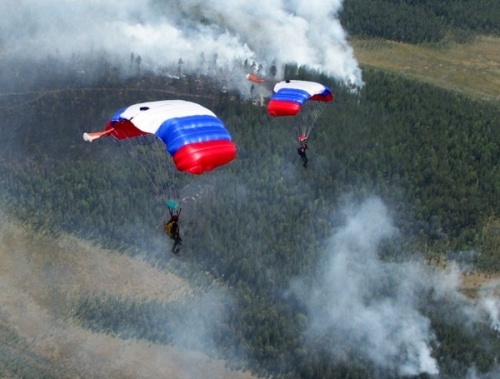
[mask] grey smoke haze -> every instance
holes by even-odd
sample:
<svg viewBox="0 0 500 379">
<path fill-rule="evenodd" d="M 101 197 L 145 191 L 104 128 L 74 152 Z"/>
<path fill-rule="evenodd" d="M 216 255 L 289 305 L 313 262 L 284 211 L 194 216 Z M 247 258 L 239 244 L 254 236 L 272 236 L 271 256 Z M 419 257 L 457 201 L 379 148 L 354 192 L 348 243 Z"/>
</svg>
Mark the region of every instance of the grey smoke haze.
<svg viewBox="0 0 500 379">
<path fill-rule="evenodd" d="M 433 356 L 433 342 L 439 343 L 431 327 L 431 321 L 422 311 L 429 298 L 425 296 L 432 292 L 434 298 L 450 300 L 459 310 L 458 318 L 463 327 L 478 322 L 489 324 L 493 329 L 498 328 L 500 305 L 497 298 L 486 295 L 475 301 L 466 298 L 458 292 L 459 280 L 458 268 L 447 273 L 419 263 L 391 263 L 382 261 L 378 254 L 380 246 L 386 240 L 396 237 L 398 232 L 393 225 L 387 209 L 380 199 L 372 198 L 359 205 L 344 209 L 345 224 L 335 232 L 329 241 L 324 260 L 319 267 L 315 283 L 310 287 L 300 278 L 291 286 L 304 300 L 308 307 L 310 318 L 307 339 L 316 346 L 318 340 L 327 338 L 328 350 L 335 359 L 342 361 L 351 354 L 361 355 L 382 368 L 401 375 L 439 374 L 438 362 Z"/>
<path fill-rule="evenodd" d="M 43 58 L 49 55 L 65 58 L 75 55 L 100 53 L 104 51 L 118 61 L 129 62 L 132 53 L 141 56 L 143 66 L 154 70 L 170 66 L 175 67 L 181 57 L 186 69 L 200 69 L 201 54 L 210 62 L 216 60 L 219 67 L 231 67 L 235 59 L 262 64 L 264 72 L 273 63 L 295 62 L 328 73 L 339 81 L 358 86 L 362 85 L 361 72 L 338 18 L 342 5 L 342 0 L 277 1 L 257 0 L 252 1 L 240 0 L 152 0 L 146 1 L 124 0 L 43 0 L 3 0 L 0 4 L 0 11 L 3 16 L 0 26 L 0 56 L 11 57 Z"/>
</svg>

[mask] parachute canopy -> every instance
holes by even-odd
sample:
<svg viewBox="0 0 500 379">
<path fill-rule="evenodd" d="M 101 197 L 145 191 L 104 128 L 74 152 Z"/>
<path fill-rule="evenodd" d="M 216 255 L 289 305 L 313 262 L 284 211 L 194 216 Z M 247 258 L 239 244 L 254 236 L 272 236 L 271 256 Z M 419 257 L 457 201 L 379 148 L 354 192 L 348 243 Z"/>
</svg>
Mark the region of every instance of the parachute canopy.
<svg viewBox="0 0 500 379">
<path fill-rule="evenodd" d="M 268 114 L 274 117 L 289 116 L 294 116 L 298 114 L 306 101 L 322 102 L 324 103 L 332 101 L 335 97 L 329 88 L 319 83 L 309 81 L 293 80 L 285 80 L 277 83 L 274 88 L 274 93 L 268 104 L 267 110 Z"/>
<path fill-rule="evenodd" d="M 172 212 L 177 211 L 180 207 L 179 203 L 177 201 L 173 200 L 167 200 L 166 203 L 167 208 Z"/>
<path fill-rule="evenodd" d="M 160 101 L 140 103 L 118 110 L 107 123 L 104 131 L 83 134 L 84 140 L 89 141 L 106 136 L 111 136 L 119 140 L 133 138 L 148 135 L 154 135 L 165 143 L 167 150 L 171 155 L 178 170 L 198 175 L 230 162 L 236 158 L 237 151 L 229 132 L 212 111 L 196 103 L 180 100 L 166 100 Z"/>
<path fill-rule="evenodd" d="M 257 83 L 264 83 L 265 81 L 265 80 L 261 78 L 256 75 L 250 73 L 246 75 L 246 77 L 249 81 Z"/>
</svg>

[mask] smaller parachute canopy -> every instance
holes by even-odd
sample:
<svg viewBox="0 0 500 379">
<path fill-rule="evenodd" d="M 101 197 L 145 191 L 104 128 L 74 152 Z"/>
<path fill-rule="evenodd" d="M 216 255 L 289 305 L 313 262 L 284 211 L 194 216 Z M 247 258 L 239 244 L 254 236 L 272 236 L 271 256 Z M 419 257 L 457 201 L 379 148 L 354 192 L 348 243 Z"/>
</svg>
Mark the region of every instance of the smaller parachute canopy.
<svg viewBox="0 0 500 379">
<path fill-rule="evenodd" d="M 111 136 L 117 139 L 126 139 L 149 135 L 154 135 L 165 143 L 167 150 L 171 155 L 178 170 L 196 174 L 200 174 L 230 162 L 235 159 L 237 153 L 236 147 L 222 121 L 210 110 L 196 103 L 180 100 L 165 100 L 135 104 L 117 111 L 108 122 L 104 131 L 91 133 L 84 133 L 83 139 L 90 142 L 105 136 Z"/>
<path fill-rule="evenodd" d="M 257 83 L 264 83 L 265 81 L 265 80 L 253 74 L 250 74 L 250 73 L 246 75 L 246 77 L 249 81 Z"/>
<path fill-rule="evenodd" d="M 328 87 L 316 82 L 296 80 L 285 80 L 277 83 L 274 88 L 274 93 L 269 102 L 267 108 L 268 114 L 274 117 L 289 116 L 294 116 L 298 114 L 306 101 L 325 102 L 329 102 L 334 99 L 334 95 Z"/>
<path fill-rule="evenodd" d="M 167 208 L 172 212 L 178 210 L 180 206 L 179 203 L 174 200 L 167 200 L 166 203 Z"/>
</svg>

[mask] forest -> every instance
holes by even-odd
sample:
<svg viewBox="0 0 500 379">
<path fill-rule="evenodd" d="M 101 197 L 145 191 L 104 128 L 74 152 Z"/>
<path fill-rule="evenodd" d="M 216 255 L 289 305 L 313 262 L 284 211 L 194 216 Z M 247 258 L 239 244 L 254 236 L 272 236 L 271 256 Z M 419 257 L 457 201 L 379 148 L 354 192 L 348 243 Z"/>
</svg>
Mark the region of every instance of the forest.
<svg viewBox="0 0 500 379">
<path fill-rule="evenodd" d="M 322 74 L 292 64 L 285 67 L 286 77 L 322 82 L 335 92 L 335 101 L 323 110 L 310 136 L 309 167 L 304 169 L 297 154 L 293 121 L 272 119 L 257 101 L 240 93 L 223 90 L 220 79 L 191 74 L 176 78 L 145 71 L 134 77 L 124 77 L 105 57 L 85 63 L 93 78 L 83 77 L 69 65 L 61 66 L 50 57 L 35 66 L 21 61 L 15 68 L 24 72 L 15 83 L 6 81 L 1 91 L 0 200 L 2 210 L 37 233 L 53 235 L 68 233 L 176 272 L 199 285 L 200 306 L 185 298 L 168 304 L 92 294 L 68 300 L 67 313 L 62 315 L 93 331 L 163 344 L 172 344 L 226 360 L 229 368 L 247 370 L 260 377 L 307 378 L 372 378 L 428 375 L 402 370 L 390 357 L 382 364 L 352 347 L 365 341 L 353 331 L 348 339 L 332 325 L 316 335 L 310 331 L 312 305 L 294 285 L 315 289 L 320 283 L 318 264 L 326 264 L 325 251 L 342 245 L 341 237 L 350 214 L 371 204 L 377 211 L 365 228 L 388 224 L 398 232 L 375 240 L 376 284 L 363 298 L 365 305 L 399 299 L 399 291 L 414 299 L 419 314 L 428 320 L 433 336 L 428 341 L 442 378 L 464 377 L 473 371 L 486 376 L 498 369 L 500 340 L 485 318 L 470 321 L 465 311 L 473 300 L 458 294 L 442 296 L 436 288 L 414 279 L 414 271 L 437 261 L 494 274 L 500 271 L 500 161 L 500 108 L 497 103 L 477 101 L 460 94 L 370 67 L 362 67 L 365 86 L 356 92 Z M 133 147 L 110 139 L 85 144 L 82 132 L 101 130 L 112 112 L 131 103 L 167 99 L 191 100 L 210 108 L 224 121 L 238 147 L 237 160 L 208 174 L 194 177 L 176 171 L 169 158 L 153 162 L 153 146 Z M 470 33 L 499 33 L 492 9 L 499 9 L 496 1 L 430 1 L 346 0 L 342 20 L 354 36 L 372 36 L 415 43 L 438 42 L 459 28 L 467 38 Z M 186 199 L 181 222 L 184 245 L 178 257 L 172 254 L 162 228 L 166 216 L 165 199 Z M 207 311 L 220 314 L 198 338 L 178 340 L 178 331 L 190 328 L 189 321 L 202 318 Z M 224 289 L 212 300 L 202 297 L 215 281 Z M 352 265 L 365 268 L 355 241 L 352 255 L 361 259 Z M 12 65 L 0 68 L 6 77 Z M 400 353 L 411 362 L 411 351 Z M 219 308 L 210 308 L 213 300 Z"/>
<path fill-rule="evenodd" d="M 452 40 L 463 42 L 478 34 L 491 34 L 498 35 L 499 31 L 500 4 L 494 0 L 379 0 L 349 0 L 344 3 L 344 8 L 341 14 L 341 20 L 346 29 L 353 35 L 359 37 L 372 37 L 410 43 L 434 43 Z"/>
<path fill-rule="evenodd" d="M 188 80 L 162 84 L 156 76 L 110 84 L 107 75 L 96 88 L 77 88 L 45 93 L 34 100 L 31 94 L 3 100 L 2 105 L 9 129 L 3 130 L 2 181 L 4 208 L 39 231 L 70 232 L 131 254 L 139 254 L 161 266 L 171 259 L 165 239 L 160 238 L 165 209 L 160 197 L 200 196 L 193 204 L 187 203 L 182 225 L 186 242 L 180 257 L 222 281 L 237 294 L 237 306 L 228 304 L 230 318 L 218 325 L 217 341 L 228 360 L 238 367 L 238 346 L 252 349 L 251 369 L 262 375 L 268 373 L 304 376 L 344 377 L 347 371 L 354 377 L 378 376 L 376 368 L 363 360 L 348 367 L 319 360 L 318 350 L 304 351 L 292 330 L 299 330 L 304 313 L 300 300 L 284 296 L 291 281 L 302 272 L 313 271 L 330 232 L 341 227 L 342 219 L 334 214 L 342 202 L 355 202 L 367 197 L 378 197 L 389 205 L 401 236 L 387 245 L 382 253 L 387 262 L 428 259 L 442 255 L 489 272 L 498 272 L 498 197 L 500 181 L 498 170 L 498 106 L 475 102 L 456 94 L 372 70 L 365 70 L 366 88 L 356 95 L 330 82 L 337 99 L 322 115 L 311 136 L 310 168 L 303 170 L 297 159 L 291 126 L 271 119 L 260 106 L 227 93 L 195 98 L 213 109 L 227 124 L 238 144 L 239 158 L 220 172 L 193 179 L 168 168 L 147 166 L 147 170 L 165 170 L 161 177 L 168 182 L 166 195 L 150 184 L 147 172 L 119 145 L 107 140 L 100 144 L 85 144 L 79 139 L 87 126 L 103 124 L 108 113 L 122 104 L 161 98 L 174 98 L 175 93 L 212 93 L 195 85 L 215 86 L 211 82 L 191 85 Z M 182 322 L 183 305 L 133 304 L 116 299 L 77 299 L 75 318 L 92 329 L 169 344 L 168 328 L 159 334 L 155 327 L 158 316 L 174 329 Z M 436 354 L 442 355 L 441 371 L 453 376 L 480 360 L 482 370 L 492 369 L 499 350 L 495 334 L 484 329 L 482 340 L 489 344 L 457 344 L 466 350 L 451 353 L 442 339 Z M 437 333 L 459 339 L 473 339 L 443 322 L 448 316 L 446 309 L 432 310 L 439 305 L 425 304 Z M 172 94 L 157 93 L 156 89 L 173 87 Z M 328 80 L 310 74 L 302 79 Z M 25 112 L 28 101 L 30 112 Z"/>
</svg>

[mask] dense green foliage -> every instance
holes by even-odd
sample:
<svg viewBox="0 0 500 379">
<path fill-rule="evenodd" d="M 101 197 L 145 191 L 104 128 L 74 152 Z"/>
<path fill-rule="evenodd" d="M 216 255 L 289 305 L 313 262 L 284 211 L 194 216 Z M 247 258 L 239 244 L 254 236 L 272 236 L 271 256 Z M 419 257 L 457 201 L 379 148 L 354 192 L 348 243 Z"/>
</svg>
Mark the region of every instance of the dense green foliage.
<svg viewBox="0 0 500 379">
<path fill-rule="evenodd" d="M 476 34 L 493 34 L 498 35 L 500 31 L 500 3 L 494 0 L 348 0 L 344 2 L 344 8 L 340 15 L 343 26 L 354 36 L 375 37 L 411 43 L 438 42 L 447 37 L 455 40 L 462 41 Z"/>
<path fill-rule="evenodd" d="M 310 168 L 303 169 L 295 150 L 294 131 L 289 122 L 271 119 L 262 108 L 234 94 L 221 92 L 217 83 L 188 76 L 180 81 L 149 75 L 133 80 L 119 80 L 105 64 L 101 83 L 90 88 L 83 84 L 53 91 L 55 85 L 35 85 L 35 91 L 0 98 L 3 116 L 0 164 L 3 208 L 40 230 L 67 231 L 140 256 L 160 267 L 175 258 L 168 253 L 169 243 L 161 233 L 165 198 L 191 196 L 197 200 L 186 202 L 181 224 L 185 245 L 179 257 L 229 287 L 236 302 L 224 304 L 227 316 L 218 320 L 212 337 L 218 347 L 196 346 L 230 360 L 232 367 L 240 366 L 239 357 L 244 354 L 250 369 L 263 375 L 285 373 L 291 377 L 370 377 L 391 376 L 360 357 L 348 356 L 350 364 L 333 362 L 321 346 L 305 350 L 301 336 L 307 316 L 302 303 L 286 292 L 293 278 L 313 274 L 327 238 L 342 223 L 336 214 L 339 204 L 377 195 L 387 204 L 402 237 L 384 250 L 385 260 L 406 260 L 402 250 L 417 260 L 421 254 L 445 253 L 460 258 L 455 252 L 483 247 L 480 255 L 472 253 L 472 259 L 481 269 L 498 270 L 497 221 L 500 213 L 499 128 L 500 109 L 495 105 L 476 102 L 451 92 L 370 69 L 364 69 L 366 88 L 355 94 L 328 79 L 288 66 L 288 75 L 306 79 L 317 79 L 333 87 L 337 100 L 324 111 L 310 138 Z M 99 130 L 113 111 L 133 102 L 181 97 L 211 107 L 229 128 L 240 152 L 237 160 L 223 168 L 199 177 L 177 173 L 166 156 L 163 166 L 142 167 L 123 147 L 108 140 L 84 143 L 81 136 L 82 131 Z M 75 299 L 74 316 L 86 327 L 130 338 L 137 338 L 172 344 L 172 334 L 182 326 L 186 302 L 168 305 L 119 299 L 90 297 Z M 466 369 L 475 363 L 478 370 L 487 371 L 494 367 L 500 348 L 494 334 L 486 328 L 479 331 L 484 344 L 448 320 L 455 310 L 430 302 L 424 308 L 441 343 L 436 352 L 443 376 L 463 376 Z M 150 186 L 149 169 L 166 182 L 163 188 Z"/>
</svg>

